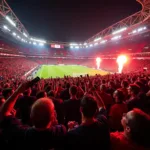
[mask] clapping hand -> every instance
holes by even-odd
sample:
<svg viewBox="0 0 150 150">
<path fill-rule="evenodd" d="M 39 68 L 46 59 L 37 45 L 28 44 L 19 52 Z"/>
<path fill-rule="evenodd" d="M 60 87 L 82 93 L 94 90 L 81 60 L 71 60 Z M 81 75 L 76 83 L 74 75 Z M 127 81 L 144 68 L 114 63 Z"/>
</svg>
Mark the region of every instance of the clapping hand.
<svg viewBox="0 0 150 150">
<path fill-rule="evenodd" d="M 69 131 L 73 129 L 77 126 L 78 126 L 78 123 L 74 121 L 69 121 L 68 124 L 68 131 Z"/>
</svg>

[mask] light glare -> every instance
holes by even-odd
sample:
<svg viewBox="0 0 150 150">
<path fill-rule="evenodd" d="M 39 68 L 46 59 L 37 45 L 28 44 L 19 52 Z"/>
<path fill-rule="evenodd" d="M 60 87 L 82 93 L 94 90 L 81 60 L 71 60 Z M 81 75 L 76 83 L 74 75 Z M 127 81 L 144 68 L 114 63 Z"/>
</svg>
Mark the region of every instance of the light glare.
<svg viewBox="0 0 150 150">
<path fill-rule="evenodd" d="M 108 40 L 104 40 L 99 43 L 103 44 L 107 42 L 107 41 Z"/>
<path fill-rule="evenodd" d="M 112 34 L 114 35 L 124 31 L 128 29 L 125 27 L 123 28 L 113 32 Z"/>
<path fill-rule="evenodd" d="M 117 40 L 121 38 L 121 35 L 117 36 L 114 37 L 110 39 L 112 40 Z"/>
<path fill-rule="evenodd" d="M 34 41 L 42 43 L 46 43 L 46 41 L 38 39 L 30 38 L 33 42 Z"/>
<path fill-rule="evenodd" d="M 22 34 L 26 37 L 28 37 L 26 33 L 24 33 Z"/>
<path fill-rule="evenodd" d="M 70 46 L 77 46 L 79 44 L 75 43 L 70 43 Z"/>
<path fill-rule="evenodd" d="M 95 42 L 101 40 L 101 36 L 100 38 L 97 38 L 93 41 Z"/>
<path fill-rule="evenodd" d="M 11 31 L 5 24 L 3 27 L 5 30 Z"/>
<path fill-rule="evenodd" d="M 11 33 L 14 35 L 12 36 L 16 36 L 16 33 L 15 32 Z"/>
<path fill-rule="evenodd" d="M 10 23 L 11 24 L 16 27 L 16 23 L 15 25 L 14 21 L 12 21 L 7 15 L 6 18 Z"/>
</svg>

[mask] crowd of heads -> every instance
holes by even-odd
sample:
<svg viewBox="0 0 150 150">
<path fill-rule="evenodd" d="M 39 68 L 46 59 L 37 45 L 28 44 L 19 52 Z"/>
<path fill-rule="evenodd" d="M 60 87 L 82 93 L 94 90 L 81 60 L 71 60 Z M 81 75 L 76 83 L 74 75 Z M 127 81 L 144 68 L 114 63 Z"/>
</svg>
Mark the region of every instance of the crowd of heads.
<svg viewBox="0 0 150 150">
<path fill-rule="evenodd" d="M 128 148 L 139 146 L 145 149 L 150 148 L 149 133 L 150 135 L 150 76 L 148 72 L 144 72 L 120 74 L 111 74 L 103 76 L 99 75 L 91 76 L 87 75 L 83 77 L 75 77 L 65 76 L 64 78 L 46 79 L 42 79 L 37 83 L 28 87 L 22 91 L 19 86 L 20 85 L 28 81 L 24 81 L 20 78 L 24 73 L 37 65 L 37 63 L 30 65 L 29 60 L 24 67 L 23 65 L 25 60 L 17 58 L 14 66 L 14 60 L 7 61 L 0 64 L 1 68 L 0 73 L 1 77 L 0 84 L 0 107 L 5 110 L 4 107 L 13 95 L 20 91 L 13 108 L 10 113 L 14 117 L 19 119 L 22 124 L 35 128 L 39 131 L 44 131 L 57 125 L 61 124 L 70 132 L 81 126 L 94 123 L 97 118 L 100 119 L 101 123 L 108 127 L 111 140 L 111 143 L 107 143 L 113 149 L 118 150 L 117 146 L 120 141 L 114 142 L 114 140 L 117 136 L 116 132 L 122 133 L 128 142 L 130 140 L 131 147 Z M 0 130 L 4 130 L 2 126 Z M 9 141 L 6 136 L 6 140 Z"/>
</svg>

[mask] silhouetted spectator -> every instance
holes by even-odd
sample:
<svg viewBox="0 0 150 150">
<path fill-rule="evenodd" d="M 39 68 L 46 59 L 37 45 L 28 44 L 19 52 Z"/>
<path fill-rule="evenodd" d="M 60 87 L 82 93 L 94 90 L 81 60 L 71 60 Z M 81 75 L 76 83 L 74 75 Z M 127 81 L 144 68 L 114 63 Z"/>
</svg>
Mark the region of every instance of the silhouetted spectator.
<svg viewBox="0 0 150 150">
<path fill-rule="evenodd" d="M 122 115 L 125 113 L 129 112 L 128 111 L 127 105 L 123 103 L 124 99 L 125 99 L 125 95 L 124 95 L 123 91 L 118 89 L 118 91 L 117 89 L 114 93 L 115 104 L 111 106 L 109 114 L 110 127 L 112 131 L 118 131 L 116 130 L 120 131 L 124 129 L 123 128 L 121 124 Z"/>
<path fill-rule="evenodd" d="M 66 87 L 62 92 L 61 90 L 60 97 L 63 101 L 65 100 L 68 100 L 70 97 L 69 91 L 70 85 L 70 83 L 68 83 L 67 82 Z"/>
<path fill-rule="evenodd" d="M 63 143 L 60 142 L 62 141 L 64 134 L 65 136 L 66 131 L 65 127 L 61 125 L 55 125 L 56 121 L 54 107 L 53 103 L 50 99 L 46 98 L 43 98 L 36 101 L 33 105 L 31 110 L 31 114 L 30 114 L 33 125 L 33 127 L 30 127 L 22 125 L 19 120 L 11 115 L 11 112 L 17 99 L 18 95 L 24 91 L 28 86 L 27 82 L 26 84 L 21 85 L 15 92 L 4 104 L 0 110 L 1 116 L 0 118 L 1 124 L 2 129 L 4 137 L 8 140 L 8 144 L 9 148 L 14 149 L 28 149 L 32 150 L 51 149 L 59 147 L 61 147 Z"/>
<path fill-rule="evenodd" d="M 150 116 L 138 109 L 135 109 L 123 115 L 122 122 L 121 120 L 124 130 L 123 132 L 119 132 L 111 133 L 111 138 L 112 150 L 148 150 L 150 149 L 150 145 L 149 138 L 148 138 L 150 134 Z"/>
<path fill-rule="evenodd" d="M 138 95 L 140 91 L 140 87 L 138 85 L 134 84 L 130 84 L 128 89 L 128 93 L 130 96 L 129 100 L 126 101 L 127 107 L 128 105 L 128 110 L 132 110 L 134 108 L 141 108 L 141 101 L 138 96 Z"/>
<path fill-rule="evenodd" d="M 80 106 L 80 101 L 81 100 L 77 99 L 76 95 L 77 97 L 77 87 L 75 86 L 71 86 L 69 90 L 70 95 L 70 99 L 65 101 L 64 102 L 64 107 L 65 121 L 65 125 L 66 123 L 67 125 L 68 121 L 75 121 L 79 123 L 81 123 L 81 119 Z"/>
<path fill-rule="evenodd" d="M 81 150 L 85 149 L 88 150 L 100 148 L 101 149 L 109 150 L 110 145 L 109 130 L 107 124 L 102 123 L 101 121 L 97 120 L 95 116 L 98 111 L 98 106 L 96 101 L 94 98 L 94 97 L 87 95 L 86 97 L 85 95 L 81 101 L 81 103 L 80 108 L 82 116 L 82 124 L 76 127 L 75 124 L 77 123 L 73 122 L 69 122 L 69 128 L 70 130 L 67 135 L 66 140 L 66 149 L 71 150 Z"/>
<path fill-rule="evenodd" d="M 36 95 L 36 99 L 38 99 L 42 98 L 47 97 L 47 93 L 44 91 L 39 91 Z"/>
</svg>

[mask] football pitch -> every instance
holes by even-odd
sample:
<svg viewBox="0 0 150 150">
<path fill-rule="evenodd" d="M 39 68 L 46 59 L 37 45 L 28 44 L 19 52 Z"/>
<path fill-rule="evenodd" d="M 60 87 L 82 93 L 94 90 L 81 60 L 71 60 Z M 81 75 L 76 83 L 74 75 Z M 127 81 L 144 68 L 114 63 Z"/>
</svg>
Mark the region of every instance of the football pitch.
<svg viewBox="0 0 150 150">
<path fill-rule="evenodd" d="M 68 76 L 77 77 L 77 76 L 89 74 L 90 76 L 94 76 L 96 74 L 105 75 L 109 73 L 109 72 L 94 69 L 83 66 L 73 65 L 42 65 L 40 69 L 39 69 L 35 75 L 35 77 L 38 76 L 41 78 L 47 79 L 48 78 L 57 78 L 57 77 L 62 78 L 65 76 L 63 75 Z"/>
</svg>

